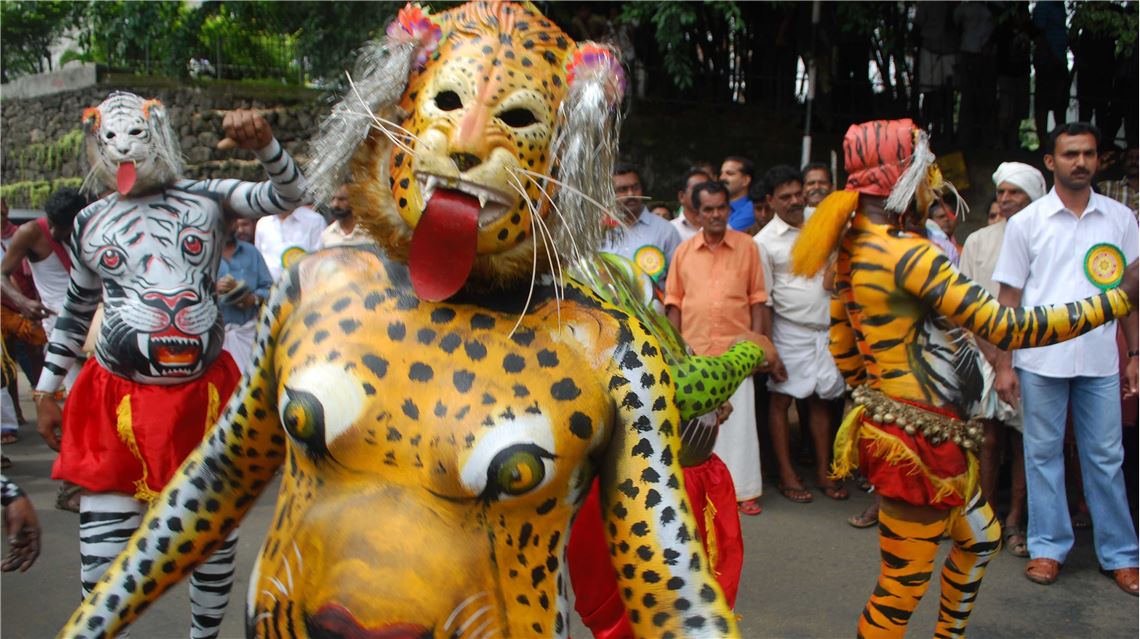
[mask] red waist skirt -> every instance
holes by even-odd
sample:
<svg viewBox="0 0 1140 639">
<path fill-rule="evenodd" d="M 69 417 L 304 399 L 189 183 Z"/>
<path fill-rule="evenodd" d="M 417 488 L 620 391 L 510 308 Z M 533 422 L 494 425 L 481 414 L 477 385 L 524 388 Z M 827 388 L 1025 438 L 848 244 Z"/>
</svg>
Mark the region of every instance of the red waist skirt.
<svg viewBox="0 0 1140 639">
<path fill-rule="evenodd" d="M 63 408 L 63 434 L 60 453 L 53 466 L 52 477 L 72 482 L 94 492 L 118 492 L 149 502 L 160 492 L 183 461 L 213 426 L 240 379 L 240 374 L 230 355 L 223 351 L 202 377 L 189 382 L 173 385 L 142 384 L 111 374 L 91 357 L 81 370 Z"/>
<path fill-rule="evenodd" d="M 917 506 L 928 506 L 947 510 L 964 505 L 970 496 L 975 478 L 971 477 L 968 453 L 949 440 L 933 445 L 919 434 L 911 435 L 895 424 L 876 423 L 869 412 L 864 412 L 858 442 L 860 470 L 882 496 Z M 954 416 L 947 411 L 910 402 L 904 402 L 922 408 L 935 415 Z"/>
</svg>

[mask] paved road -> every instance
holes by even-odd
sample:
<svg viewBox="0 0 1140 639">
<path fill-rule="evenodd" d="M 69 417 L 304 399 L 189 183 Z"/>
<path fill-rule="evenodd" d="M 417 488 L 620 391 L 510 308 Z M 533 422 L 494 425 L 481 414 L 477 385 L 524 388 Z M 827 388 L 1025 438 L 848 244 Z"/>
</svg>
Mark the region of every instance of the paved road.
<svg viewBox="0 0 1140 639">
<path fill-rule="evenodd" d="M 813 505 L 793 504 L 773 492 L 763 499 L 764 514 L 745 518 L 746 561 L 737 608 L 744 637 L 852 637 L 857 617 L 878 573 L 877 541 L 874 529 L 855 530 L 843 523 L 846 517 L 863 509 L 870 497 L 856 492 L 849 502 L 834 502 L 817 493 Z M 1120 592 L 1111 581 L 1097 571 L 1090 532 L 1082 532 L 1058 583 L 1049 587 L 1034 585 L 1022 577 L 1024 562 L 1004 552 L 992 562 L 970 625 L 971 636 L 992 639 L 1038 637 L 1134 638 L 1139 636 L 1137 599 Z M 3 450 L 15 463 L 6 473 L 31 495 L 44 527 L 44 554 L 28 573 L 5 573 L 0 582 L 0 634 L 6 639 L 53 637 L 79 600 L 77 515 L 53 508 L 56 485 L 48 478 L 52 453 L 27 426 L 22 441 Z M 244 599 L 251 565 L 272 514 L 275 490 L 272 486 L 255 506 L 244 525 L 240 546 L 238 577 L 222 637 L 242 637 Z M 134 637 L 186 637 L 189 620 L 187 588 L 182 584 L 149 610 L 131 631 Z M 934 584 L 912 621 L 912 637 L 930 636 L 937 610 L 938 583 Z M 587 636 L 576 618 L 571 628 L 574 637 Z"/>
</svg>

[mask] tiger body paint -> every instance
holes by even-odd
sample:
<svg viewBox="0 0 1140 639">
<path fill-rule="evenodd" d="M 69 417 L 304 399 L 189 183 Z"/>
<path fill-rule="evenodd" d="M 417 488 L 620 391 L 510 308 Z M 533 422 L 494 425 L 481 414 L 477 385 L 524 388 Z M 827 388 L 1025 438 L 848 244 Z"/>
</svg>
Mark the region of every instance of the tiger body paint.
<svg viewBox="0 0 1140 639">
<path fill-rule="evenodd" d="M 60 413 L 51 395 L 59 388 L 68 369 L 79 356 L 98 304 L 103 303 L 104 317 L 95 342 L 95 356 L 83 366 L 62 413 L 63 437 L 52 475 L 87 489 L 79 501 L 81 577 L 84 593 L 89 593 L 141 522 L 141 515 L 215 420 L 240 377 L 232 360 L 222 349 L 223 325 L 216 299 L 215 282 L 221 256 L 224 206 L 236 214 L 252 217 L 289 211 L 303 201 L 305 184 L 299 170 L 257 115 L 236 115 L 264 126 L 256 137 L 234 132 L 238 145 L 255 150 L 270 179 L 261 183 L 183 179 L 177 145 L 164 107 L 157 101 L 115 91 L 98 107 L 86 110 L 83 118 L 90 164 L 89 188 L 112 192 L 78 212 L 72 233 L 70 285 L 62 311 L 50 339 L 44 369 L 37 385 L 41 432 L 53 430 Z M 234 576 L 235 530 L 191 577 L 192 639 L 217 637 Z"/>
<path fill-rule="evenodd" d="M 209 436 L 160 495 L 131 543 L 61 633 L 66 637 L 113 634 L 223 542 L 280 467 L 284 477 L 273 522 L 251 580 L 246 629 L 250 636 L 564 637 L 568 633 L 565 551 L 570 521 L 594 478 L 600 478 L 608 548 L 636 634 L 648 637 L 736 637 L 736 623 L 697 540 L 680 467 L 676 385 L 657 339 L 637 316 L 603 301 L 561 270 L 590 255 L 604 235 L 602 220 L 615 201 L 610 175 L 621 81 L 615 54 L 603 46 L 575 44 L 530 4 L 478 1 L 432 17 L 411 6 L 401 11 L 384 41 L 366 48 L 349 92 L 322 128 L 309 172 L 319 201 L 349 173 L 351 208 L 380 246 L 339 247 L 310 256 L 292 267 L 274 289 L 260 323 L 253 365 Z M 697 392 L 693 406 L 715 396 Z"/>
<path fill-rule="evenodd" d="M 926 207 L 942 184 L 925 136 L 908 120 L 852 125 L 844 141 L 846 167 L 850 175 L 846 190 L 829 195 L 816 210 L 793 251 L 793 269 L 804 276 L 819 272 L 834 249 L 834 294 L 831 305 L 830 350 L 847 383 L 855 389 L 856 408 L 848 415 L 836 439 L 834 474 L 841 477 L 859 467 L 881 494 L 880 528 L 881 572 L 875 589 L 858 622 L 859 637 L 903 637 L 911 615 L 928 586 L 939 541 L 950 536 L 954 545 L 942 571 L 940 608 L 935 637 L 963 636 L 987 563 L 1001 547 L 1001 526 L 976 487 L 975 432 L 967 421 L 983 399 L 980 354 L 970 334 L 1006 349 L 1047 345 L 1072 338 L 1130 312 L 1135 302 L 1119 289 L 1067 304 L 1029 308 L 1004 308 L 983 288 L 958 272 L 945 255 L 925 238 L 902 230 L 920 225 Z"/>
</svg>

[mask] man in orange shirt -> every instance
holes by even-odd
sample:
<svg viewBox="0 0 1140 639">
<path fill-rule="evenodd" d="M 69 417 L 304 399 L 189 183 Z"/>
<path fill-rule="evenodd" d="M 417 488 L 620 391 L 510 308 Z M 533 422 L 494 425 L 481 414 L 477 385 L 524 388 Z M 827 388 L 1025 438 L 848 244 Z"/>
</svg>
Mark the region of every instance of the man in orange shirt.
<svg viewBox="0 0 1140 639">
<path fill-rule="evenodd" d="M 726 227 L 729 210 L 727 189 L 720 183 L 709 182 L 693 187 L 692 198 L 702 225 L 702 232 L 683 242 L 675 251 L 666 282 L 666 315 L 698 355 L 714 356 L 723 353 L 741 334 L 746 332 L 765 333 L 763 306 L 767 298 L 758 248 L 749 236 Z M 762 492 L 762 486 L 753 397 L 753 382 L 749 377 L 737 390 L 731 400 L 733 411 L 721 427 L 714 451 L 727 465 L 733 480 L 740 512 L 757 516 L 761 511 L 758 499 Z M 768 357 L 774 378 L 783 379 L 785 372 L 774 349 Z"/>
</svg>

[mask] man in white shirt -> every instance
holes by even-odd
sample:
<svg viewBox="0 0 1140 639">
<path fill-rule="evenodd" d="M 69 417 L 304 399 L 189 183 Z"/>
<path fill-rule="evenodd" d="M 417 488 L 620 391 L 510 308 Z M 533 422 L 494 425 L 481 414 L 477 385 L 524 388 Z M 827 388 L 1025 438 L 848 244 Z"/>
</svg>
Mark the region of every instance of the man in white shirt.
<svg viewBox="0 0 1140 639">
<path fill-rule="evenodd" d="M 322 248 L 321 234 L 325 227 L 325 221 L 321 215 L 308 206 L 301 206 L 286 214 L 262 217 L 257 223 L 255 234 L 255 246 L 262 255 L 274 281 L 279 279 L 283 271 L 306 254 Z"/>
<path fill-rule="evenodd" d="M 670 222 L 677 231 L 681 241 L 687 240 L 700 232 L 701 228 L 699 218 L 699 212 L 692 207 L 692 190 L 696 185 L 713 180 L 712 176 L 700 168 L 692 168 L 684 174 L 681 181 L 682 187 L 677 194 L 677 198 L 681 206 L 680 214 Z"/>
<path fill-rule="evenodd" d="M 1121 394 L 1114 321 L 1063 344 L 1017 351 L 1011 360 L 1018 377 L 1011 379 L 1009 355 L 1004 353 L 999 362 L 997 387 L 1007 402 L 1016 402 L 1019 387 L 1024 421 L 1024 442 L 1029 508 L 1027 579 L 1042 584 L 1053 584 L 1074 540 L 1065 491 L 1062 451 L 1066 410 L 1071 406 L 1086 499 L 1093 521 L 1095 546 L 1101 568 L 1112 573 L 1119 588 L 1134 596 L 1139 591 L 1137 573 L 1138 556 L 1137 537 L 1129 512 L 1122 466 Z M 1077 300 L 1096 293 L 1137 258 L 1140 236 L 1135 218 L 1125 206 L 1093 192 L 1090 185 L 1098 166 L 1097 149 L 1100 133 L 1088 123 L 1067 123 L 1054 130 L 1046 147 L 1045 165 L 1054 175 L 1054 189 L 1010 219 L 993 277 L 1000 285 L 999 301 L 1007 306 L 1028 306 Z M 1123 324 L 1129 356 L 1124 383 L 1124 398 L 1137 396 L 1137 326 L 1133 312 Z M 1089 258 L 1098 256 L 1099 268 L 1085 268 Z M 1124 254 L 1114 266 L 1112 251 Z"/>
<path fill-rule="evenodd" d="M 816 485 L 831 499 L 847 499 L 848 495 L 843 485 L 829 479 L 830 455 L 830 413 L 828 401 L 839 397 L 844 391 L 845 383 L 829 351 L 830 296 L 823 286 L 823 273 L 811 278 L 793 275 L 790 269 L 791 251 L 804 222 L 803 178 L 798 169 L 780 164 L 765 173 L 766 201 L 775 216 L 754 238 L 760 250 L 766 289 L 770 292 L 766 312 L 772 314 L 772 322 L 763 322 L 786 370 L 786 379 L 777 382 L 774 375 L 767 383 L 770 394 L 768 418 L 773 450 L 779 467 L 781 495 L 794 502 L 805 503 L 812 501 L 812 494 L 802 484 L 792 464 L 788 423 L 788 411 L 794 399 L 807 399 L 808 415 L 801 415 L 801 424 L 811 430 L 817 460 Z"/>
<path fill-rule="evenodd" d="M 1008 434 L 1012 448 L 1010 507 L 1002 526 L 1006 550 L 1018 557 L 1029 557 L 1023 521 L 1026 501 L 1025 474 L 1022 435 L 1022 420 L 1018 411 L 1005 402 L 995 401 L 992 392 L 986 393 L 985 432 L 979 456 L 979 481 L 982 494 L 996 509 L 997 483 L 1001 450 Z M 1019 162 L 1005 162 L 998 167 L 993 176 L 1000 219 L 971 234 L 966 240 L 961 253 L 959 267 L 962 273 L 982 286 L 995 298 L 999 293 L 999 285 L 993 281 L 993 274 L 1005 234 L 1007 220 L 1033 202 L 1043 197 L 1047 189 L 1045 179 L 1036 168 Z M 985 340 L 975 340 L 987 365 L 985 376 L 988 385 L 992 385 L 994 377 L 993 369 L 998 357 L 998 349 Z"/>
<path fill-rule="evenodd" d="M 334 193 L 330 201 L 329 215 L 334 219 L 321 234 L 321 241 L 322 249 L 338 245 L 367 243 L 371 240 L 363 227 L 356 223 L 355 217 L 349 203 L 347 184 L 342 184 Z"/>
</svg>

